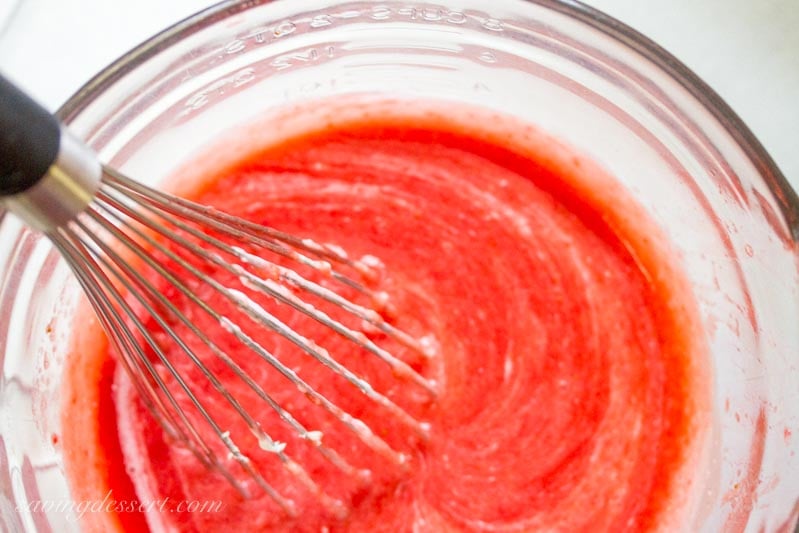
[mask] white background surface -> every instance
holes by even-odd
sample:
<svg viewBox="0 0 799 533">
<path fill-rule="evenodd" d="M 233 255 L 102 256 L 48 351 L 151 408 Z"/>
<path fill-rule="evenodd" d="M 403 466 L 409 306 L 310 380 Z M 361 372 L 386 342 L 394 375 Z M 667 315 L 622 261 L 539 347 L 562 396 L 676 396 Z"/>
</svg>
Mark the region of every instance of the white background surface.
<svg viewBox="0 0 799 533">
<path fill-rule="evenodd" d="M 587 0 L 589 4 L 634 27 L 670 51 L 707 81 L 741 116 L 766 147 L 795 188 L 799 190 L 799 0 Z M 0 36 L 0 69 L 53 110 L 62 104 L 73 92 L 98 71 L 132 47 L 169 25 L 213 3 L 207 0 L 23 0 L 12 10 L 18 0 L 0 0 L 0 18 L 10 10 L 12 15 Z"/>
</svg>

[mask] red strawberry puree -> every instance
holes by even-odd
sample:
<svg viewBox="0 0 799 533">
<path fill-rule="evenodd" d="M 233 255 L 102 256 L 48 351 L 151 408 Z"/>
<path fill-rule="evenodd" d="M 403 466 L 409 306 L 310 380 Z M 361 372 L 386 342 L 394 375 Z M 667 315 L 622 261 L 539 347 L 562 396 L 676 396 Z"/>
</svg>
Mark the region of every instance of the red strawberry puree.
<svg viewBox="0 0 799 533">
<path fill-rule="evenodd" d="M 409 460 L 400 466 L 372 450 L 234 339 L 230 331 L 149 272 L 162 291 L 289 411 L 363 475 L 344 474 L 284 424 L 200 342 L 191 341 L 196 352 L 329 497 L 325 503 L 259 444 L 250 431 L 178 348 L 168 348 L 170 358 L 245 454 L 280 493 L 293 502 L 299 516 L 291 518 L 245 475 L 171 380 L 171 389 L 226 464 L 255 496 L 244 500 L 220 474 L 208 471 L 183 447 L 174 443 L 151 418 L 111 354 L 95 320 L 82 315 L 66 386 L 63 445 L 75 500 L 149 501 L 146 513 L 121 509 L 85 514 L 82 525 L 89 531 L 237 532 L 242 531 L 653 531 L 685 527 L 694 512 L 710 390 L 702 333 L 689 289 L 656 226 L 622 188 L 598 166 L 539 131 L 512 118 L 465 106 L 352 98 L 292 110 L 236 132 L 179 171 L 172 188 L 200 202 L 321 243 L 334 244 L 370 268 L 366 276 L 342 266 L 346 273 L 389 297 L 382 311 L 387 321 L 408 332 L 430 350 L 426 356 L 368 328 L 364 332 L 436 384 L 435 398 L 331 331 L 242 286 L 235 276 L 220 270 L 210 272 L 223 286 L 237 287 L 275 315 L 316 342 L 414 416 L 430 425 L 429 438 L 424 438 L 289 343 L 257 326 L 174 264 L 169 269 L 336 404 L 362 420 Z M 366 305 L 366 298 L 324 276 L 319 281 Z M 214 509 L 191 513 L 180 503 L 221 501 Z M 356 328 L 359 323 L 328 307 L 327 311 Z M 164 340 L 155 321 L 144 319 L 159 340 Z M 188 338 L 186 326 L 173 325 Z"/>
</svg>

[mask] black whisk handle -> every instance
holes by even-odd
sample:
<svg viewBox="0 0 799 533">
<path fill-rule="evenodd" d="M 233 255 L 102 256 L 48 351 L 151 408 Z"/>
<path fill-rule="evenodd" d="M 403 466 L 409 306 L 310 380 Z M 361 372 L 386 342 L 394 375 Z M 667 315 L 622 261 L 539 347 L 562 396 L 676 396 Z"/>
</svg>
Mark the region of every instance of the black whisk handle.
<svg viewBox="0 0 799 533">
<path fill-rule="evenodd" d="M 13 195 L 27 190 L 38 182 L 47 172 L 58 156 L 60 141 L 60 125 L 55 117 L 6 78 L 0 74 L 0 196 Z"/>
</svg>

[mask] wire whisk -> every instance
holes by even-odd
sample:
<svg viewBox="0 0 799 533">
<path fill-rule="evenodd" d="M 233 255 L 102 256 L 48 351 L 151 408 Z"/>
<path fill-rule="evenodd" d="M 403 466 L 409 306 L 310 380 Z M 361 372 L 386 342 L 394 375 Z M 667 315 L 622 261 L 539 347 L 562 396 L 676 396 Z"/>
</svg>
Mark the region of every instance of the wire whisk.
<svg viewBox="0 0 799 533">
<path fill-rule="evenodd" d="M 293 459 L 285 444 L 269 435 L 259 422 L 258 406 L 244 405 L 195 349 L 200 344 L 299 437 L 348 477 L 366 475 L 325 443 L 320 428 L 306 427 L 267 390 L 211 332 L 202 330 L 175 300 L 174 294 L 215 323 L 244 350 L 250 351 L 312 402 L 330 414 L 372 450 L 396 465 L 408 459 L 368 426 L 314 388 L 238 322 L 242 317 L 282 338 L 340 378 L 424 440 L 431 429 L 342 363 L 339 357 L 297 331 L 254 298 L 254 294 L 299 313 L 384 363 L 398 380 L 406 381 L 435 397 L 436 384 L 367 335 L 370 330 L 423 357 L 432 356 L 428 344 L 391 325 L 381 313 L 385 295 L 361 282 L 373 273 L 369 264 L 349 258 L 344 251 L 253 223 L 145 186 L 103 165 L 52 116 L 0 76 L 0 202 L 29 225 L 47 234 L 74 272 L 140 398 L 169 435 L 194 453 L 203 464 L 221 474 L 245 497 L 253 495 L 219 455 L 220 448 L 270 497 L 292 516 L 297 512 L 292 502 L 271 485 L 207 405 L 205 393 L 196 390 L 168 354 L 164 344 L 178 349 L 243 421 L 264 452 L 274 454 L 293 477 L 333 512 L 342 513 L 341 503 L 328 496 L 301 464 Z M 213 272 L 224 272 L 239 282 L 235 287 L 219 280 Z M 190 417 L 177 397 L 178 391 L 195 409 Z M 357 302 L 334 289 L 338 286 L 360 295 Z M 200 421 L 211 428 L 212 443 L 197 426 Z M 198 287 L 219 299 L 220 306 L 199 294 Z"/>
</svg>

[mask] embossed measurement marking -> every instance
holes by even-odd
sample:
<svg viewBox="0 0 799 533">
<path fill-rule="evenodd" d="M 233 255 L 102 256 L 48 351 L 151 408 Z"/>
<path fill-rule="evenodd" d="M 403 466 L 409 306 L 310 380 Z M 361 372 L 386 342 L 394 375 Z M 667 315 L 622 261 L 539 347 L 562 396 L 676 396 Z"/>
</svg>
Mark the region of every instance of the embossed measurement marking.
<svg viewBox="0 0 799 533">
<path fill-rule="evenodd" d="M 452 10 L 434 5 L 418 4 L 395 7 L 378 5 L 359 10 L 349 9 L 290 20 L 284 20 L 273 25 L 252 28 L 210 54 L 209 66 L 224 60 L 225 56 L 239 54 L 253 47 L 260 47 L 298 32 L 302 33 L 360 20 L 366 21 L 409 21 L 451 25 L 461 27 L 476 27 L 495 32 L 505 32 L 505 23 L 482 12 Z M 253 68 L 247 68 L 217 81 L 190 96 L 184 104 L 188 113 L 203 107 L 215 98 L 224 95 L 227 89 L 238 87 L 255 79 L 257 75 Z M 270 66 L 278 72 L 292 67 L 334 57 L 336 51 L 333 45 L 322 47 L 312 47 L 279 56 L 271 60 Z M 495 63 L 497 58 L 490 50 L 484 50 L 475 57 L 484 63 Z"/>
</svg>

